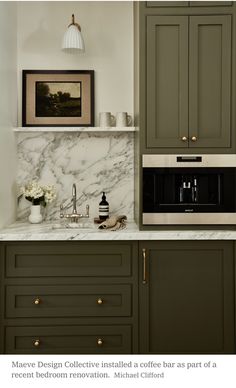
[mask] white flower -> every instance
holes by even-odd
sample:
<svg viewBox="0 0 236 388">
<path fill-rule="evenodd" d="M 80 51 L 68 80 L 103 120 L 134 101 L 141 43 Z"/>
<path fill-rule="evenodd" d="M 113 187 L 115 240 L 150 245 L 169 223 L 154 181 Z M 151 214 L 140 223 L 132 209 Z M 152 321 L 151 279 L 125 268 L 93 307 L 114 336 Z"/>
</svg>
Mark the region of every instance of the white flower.
<svg viewBox="0 0 236 388">
<path fill-rule="evenodd" d="M 47 203 L 51 203 L 56 197 L 56 193 L 55 188 L 53 185 L 45 185 L 47 186 L 43 186 L 45 202 Z"/>
<path fill-rule="evenodd" d="M 32 182 L 25 186 L 24 189 L 24 194 L 26 197 L 30 197 L 36 199 L 42 197 L 44 194 L 43 188 L 37 183 L 39 182 Z"/>
<path fill-rule="evenodd" d="M 45 207 L 46 203 L 51 203 L 56 197 L 56 191 L 54 186 L 52 185 L 42 185 L 38 182 L 34 180 L 33 181 L 29 183 L 25 186 L 21 188 L 22 193 L 23 193 L 27 200 L 31 201 L 33 204 L 37 204 L 42 203 Z"/>
</svg>

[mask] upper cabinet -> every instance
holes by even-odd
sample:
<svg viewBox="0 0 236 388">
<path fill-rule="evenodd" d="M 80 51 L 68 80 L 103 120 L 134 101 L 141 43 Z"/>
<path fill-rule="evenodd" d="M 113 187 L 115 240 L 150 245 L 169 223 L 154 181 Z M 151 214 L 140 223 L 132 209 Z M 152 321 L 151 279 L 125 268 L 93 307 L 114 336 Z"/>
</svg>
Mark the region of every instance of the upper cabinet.
<svg viewBox="0 0 236 388">
<path fill-rule="evenodd" d="M 232 2 L 228 1 L 147 1 L 146 3 L 147 7 L 175 7 L 202 6 L 212 7 L 213 6 L 228 6 L 232 5 Z"/>
<path fill-rule="evenodd" d="M 146 3 L 147 7 L 179 7 L 188 6 L 189 4 L 189 2 L 187 1 L 147 1 Z"/>
<path fill-rule="evenodd" d="M 190 14 L 186 14 L 186 8 L 184 14 L 172 15 L 162 14 L 146 13 L 141 24 L 141 28 L 145 28 L 145 32 L 141 31 L 141 55 L 145 48 L 145 54 L 140 60 L 141 66 L 140 79 L 141 90 L 140 97 L 140 124 L 142 135 L 142 152 L 164 152 L 175 152 L 175 148 L 188 152 L 198 151 L 219 153 L 232 152 L 232 84 L 234 80 L 232 76 L 233 43 L 232 34 L 233 14 L 218 14 L 194 14 L 194 8 Z"/>
<path fill-rule="evenodd" d="M 204 7 L 227 6 L 231 6 L 233 2 L 231 1 L 189 1 L 189 5 L 192 7 L 193 6 L 200 7 L 204 6 Z"/>
</svg>

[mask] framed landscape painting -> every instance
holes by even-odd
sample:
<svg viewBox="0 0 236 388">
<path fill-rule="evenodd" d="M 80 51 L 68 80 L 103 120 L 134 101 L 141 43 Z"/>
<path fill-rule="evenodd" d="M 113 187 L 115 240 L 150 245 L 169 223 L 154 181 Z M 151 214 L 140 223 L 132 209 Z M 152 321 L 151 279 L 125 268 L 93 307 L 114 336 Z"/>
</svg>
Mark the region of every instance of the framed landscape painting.
<svg viewBox="0 0 236 388">
<path fill-rule="evenodd" d="M 89 126 L 94 126 L 94 70 L 23 70 L 22 125 L 25 127 L 30 126 L 80 126 L 84 127 Z"/>
</svg>

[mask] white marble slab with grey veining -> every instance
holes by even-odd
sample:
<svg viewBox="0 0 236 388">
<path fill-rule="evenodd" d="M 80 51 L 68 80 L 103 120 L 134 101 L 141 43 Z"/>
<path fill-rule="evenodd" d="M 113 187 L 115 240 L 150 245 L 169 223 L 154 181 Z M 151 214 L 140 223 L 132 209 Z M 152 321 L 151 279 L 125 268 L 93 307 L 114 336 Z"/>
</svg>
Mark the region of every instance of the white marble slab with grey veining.
<svg viewBox="0 0 236 388">
<path fill-rule="evenodd" d="M 44 184 L 53 184 L 57 189 L 57 200 L 46 207 L 45 220 L 51 220 L 58 219 L 59 215 L 60 204 L 64 203 L 67 212 L 71 212 L 71 200 L 72 184 L 77 183 L 77 204 L 78 212 L 84 213 L 86 204 L 90 205 L 90 213 L 92 218 L 98 216 L 98 208 L 102 191 L 106 191 L 111 214 L 125 214 L 129 219 L 133 219 L 134 197 L 134 133 L 90 133 L 78 132 L 70 133 L 36 132 L 30 133 L 24 132 L 16 134 L 17 140 L 18 163 L 17 182 L 20 188 L 35 177 Z M 17 220 L 27 220 L 29 213 L 30 203 L 23 196 L 19 200 L 17 215 Z"/>
<path fill-rule="evenodd" d="M 125 229 L 116 231 L 103 230 L 99 230 L 97 225 L 93 224 L 86 228 L 81 228 L 69 229 L 60 227 L 59 222 L 45 222 L 33 225 L 26 222 L 17 222 L 6 228 L 0 230 L 0 241 L 56 241 L 54 240 L 63 241 L 69 240 L 82 241 L 101 241 L 124 240 L 144 240 L 148 241 L 154 240 L 158 241 L 159 240 L 236 240 L 236 230 L 173 230 L 151 231 L 140 231 L 134 222 L 127 223 L 127 227 Z"/>
</svg>

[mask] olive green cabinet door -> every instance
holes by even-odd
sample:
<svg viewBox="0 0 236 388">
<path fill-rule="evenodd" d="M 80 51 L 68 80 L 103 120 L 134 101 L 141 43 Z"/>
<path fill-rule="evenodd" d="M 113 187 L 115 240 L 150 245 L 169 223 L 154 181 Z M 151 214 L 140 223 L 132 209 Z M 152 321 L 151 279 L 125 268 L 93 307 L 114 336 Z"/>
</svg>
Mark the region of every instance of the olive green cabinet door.
<svg viewBox="0 0 236 388">
<path fill-rule="evenodd" d="M 140 353 L 165 354 L 215 354 L 234 353 L 234 269 L 233 242 L 213 241 L 206 241 L 160 242 L 143 242 L 140 247 L 140 271 L 142 275 L 140 281 L 141 290 L 140 295 Z"/>
<path fill-rule="evenodd" d="M 189 34 L 190 39 L 189 44 L 189 132 L 190 146 L 199 148 L 210 147 L 230 147 L 231 105 L 231 15 L 209 16 L 196 16 L 190 17 Z"/>
<path fill-rule="evenodd" d="M 230 6 L 232 5 L 232 1 L 190 1 L 190 6 L 199 7 L 200 5 L 200 7 L 204 6 L 205 7 L 226 6 Z"/>
<path fill-rule="evenodd" d="M 155 147 L 180 147 L 187 146 L 187 143 L 180 139 L 187 137 L 188 127 L 188 18 L 184 16 L 147 16 L 147 34 L 146 38 L 147 50 L 147 86 L 146 90 L 147 108 L 146 120 L 147 128 L 147 134 L 146 143 L 148 148 Z"/>
<path fill-rule="evenodd" d="M 187 6 L 196 7 L 201 7 L 230 6 L 232 5 L 232 2 L 228 1 L 148 1 L 147 0 L 146 5 L 148 8 L 153 7 L 189 7 Z"/>
<path fill-rule="evenodd" d="M 147 1 L 146 4 L 147 7 L 180 7 L 187 6 L 189 5 L 189 1 Z"/>
</svg>

